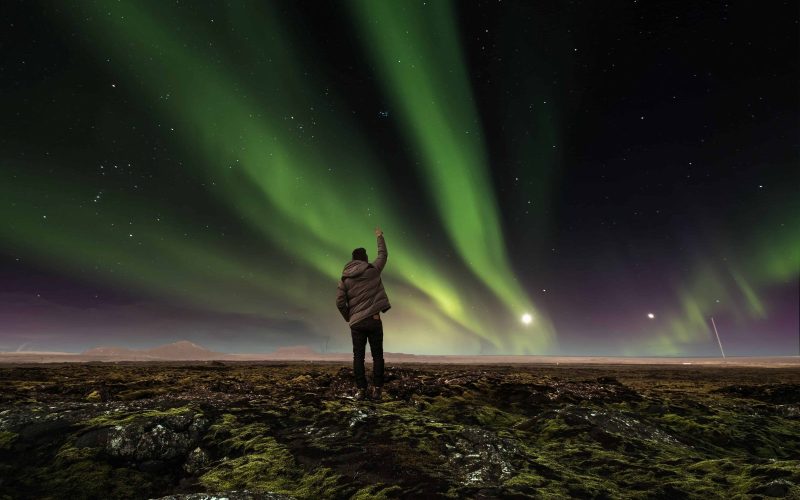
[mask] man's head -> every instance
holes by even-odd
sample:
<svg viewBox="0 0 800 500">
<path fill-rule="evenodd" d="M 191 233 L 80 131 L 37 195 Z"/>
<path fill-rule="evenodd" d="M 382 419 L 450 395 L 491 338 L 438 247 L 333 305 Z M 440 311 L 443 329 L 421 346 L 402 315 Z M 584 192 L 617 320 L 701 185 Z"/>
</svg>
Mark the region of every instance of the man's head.
<svg viewBox="0 0 800 500">
<path fill-rule="evenodd" d="M 367 253 L 365 248 L 356 248 L 352 253 L 352 259 L 354 260 L 358 260 L 366 262 L 368 262 L 368 260 Z"/>
</svg>

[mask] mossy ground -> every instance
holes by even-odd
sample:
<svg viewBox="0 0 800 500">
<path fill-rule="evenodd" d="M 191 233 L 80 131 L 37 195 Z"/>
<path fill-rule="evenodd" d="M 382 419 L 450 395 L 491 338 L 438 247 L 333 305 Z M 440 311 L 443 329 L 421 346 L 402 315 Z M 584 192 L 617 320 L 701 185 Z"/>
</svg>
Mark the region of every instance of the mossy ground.
<svg viewBox="0 0 800 500">
<path fill-rule="evenodd" d="M 388 366 L 383 402 L 353 401 L 352 369 L 338 363 L 228 364 L 132 364 L 0 366 L 0 436 L 0 498 L 146 498 L 185 492 L 240 490 L 280 493 L 298 498 L 748 498 L 774 494 L 800 499 L 800 369 L 777 369 L 641 366 L 464 366 L 406 365 Z M 165 454 L 153 440 L 164 434 L 187 448 L 177 456 L 141 458 L 132 429 L 146 429 L 151 448 Z M 136 453 L 111 454 L 107 433 L 121 433 Z"/>
</svg>

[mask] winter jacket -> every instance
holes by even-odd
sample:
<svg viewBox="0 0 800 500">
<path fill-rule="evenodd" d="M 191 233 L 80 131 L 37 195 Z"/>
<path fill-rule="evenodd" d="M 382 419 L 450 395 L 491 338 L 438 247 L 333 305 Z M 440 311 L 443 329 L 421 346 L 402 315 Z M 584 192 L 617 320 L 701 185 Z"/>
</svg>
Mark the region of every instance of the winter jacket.
<svg viewBox="0 0 800 500">
<path fill-rule="evenodd" d="M 377 237 L 378 255 L 374 262 L 370 263 L 358 260 L 352 260 L 345 265 L 341 278 L 338 283 L 336 302 L 338 308 L 343 317 L 351 326 L 358 322 L 375 314 L 388 311 L 391 306 L 381 280 L 381 273 L 386 263 L 388 255 L 383 235 Z"/>
</svg>

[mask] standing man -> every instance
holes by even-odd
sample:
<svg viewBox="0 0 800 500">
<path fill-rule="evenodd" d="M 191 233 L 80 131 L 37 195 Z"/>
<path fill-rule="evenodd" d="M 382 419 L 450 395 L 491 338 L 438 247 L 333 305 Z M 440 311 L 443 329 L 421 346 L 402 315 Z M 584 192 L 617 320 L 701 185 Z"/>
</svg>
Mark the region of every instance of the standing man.
<svg viewBox="0 0 800 500">
<path fill-rule="evenodd" d="M 365 248 L 356 248 L 352 253 L 352 259 L 345 266 L 338 284 L 336 303 L 341 314 L 350 324 L 353 347 L 353 365 L 357 390 L 356 399 L 362 400 L 368 397 L 364 363 L 366 342 L 369 342 L 373 363 L 373 375 L 374 391 L 371 399 L 381 400 L 384 370 L 383 347 L 383 331 L 380 313 L 388 311 L 391 307 L 381 280 L 381 273 L 386 264 L 388 256 L 382 230 L 376 226 L 375 233 L 377 240 L 378 256 L 370 265 Z"/>
</svg>

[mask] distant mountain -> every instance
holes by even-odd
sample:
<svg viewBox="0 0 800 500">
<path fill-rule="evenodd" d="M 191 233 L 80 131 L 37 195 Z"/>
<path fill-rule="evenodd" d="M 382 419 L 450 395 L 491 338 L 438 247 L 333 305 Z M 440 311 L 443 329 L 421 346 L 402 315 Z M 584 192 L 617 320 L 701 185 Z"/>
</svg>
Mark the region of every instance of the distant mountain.
<svg viewBox="0 0 800 500">
<path fill-rule="evenodd" d="M 15 351 L 7 352 L 0 351 L 0 363 L 121 362 L 161 362 L 165 361 L 204 362 L 214 361 L 265 362 L 314 362 L 318 361 L 352 363 L 352 352 L 319 353 L 309 346 L 301 345 L 281 347 L 270 353 L 249 353 L 229 354 L 212 351 L 189 341 L 180 341 L 174 343 L 148 349 L 137 350 L 123 347 L 103 346 L 89 349 L 81 353 L 30 351 L 19 352 Z M 480 365 L 495 364 L 557 365 L 562 364 L 589 365 L 703 365 L 707 366 L 800 367 L 800 356 L 730 357 L 723 359 L 719 357 L 706 358 L 650 357 L 560 356 L 536 355 L 431 355 L 384 352 L 384 359 L 389 363 L 476 364 Z M 368 354 L 366 362 L 371 361 Z"/>
<path fill-rule="evenodd" d="M 144 354 L 163 359 L 181 360 L 221 359 L 219 358 L 228 356 L 226 354 L 215 352 L 189 341 L 179 341 L 174 343 L 161 346 L 141 351 Z"/>
<path fill-rule="evenodd" d="M 189 341 L 179 341 L 174 343 L 164 345 L 148 349 L 133 349 L 122 347 L 97 347 L 84 351 L 80 356 L 88 358 L 141 361 L 146 360 L 203 360 L 224 359 L 230 356 L 224 353 L 215 352 Z"/>
<path fill-rule="evenodd" d="M 130 348 L 111 346 L 100 346 L 82 352 L 81 355 L 88 356 L 124 356 L 136 354 L 139 352 Z"/>
</svg>

